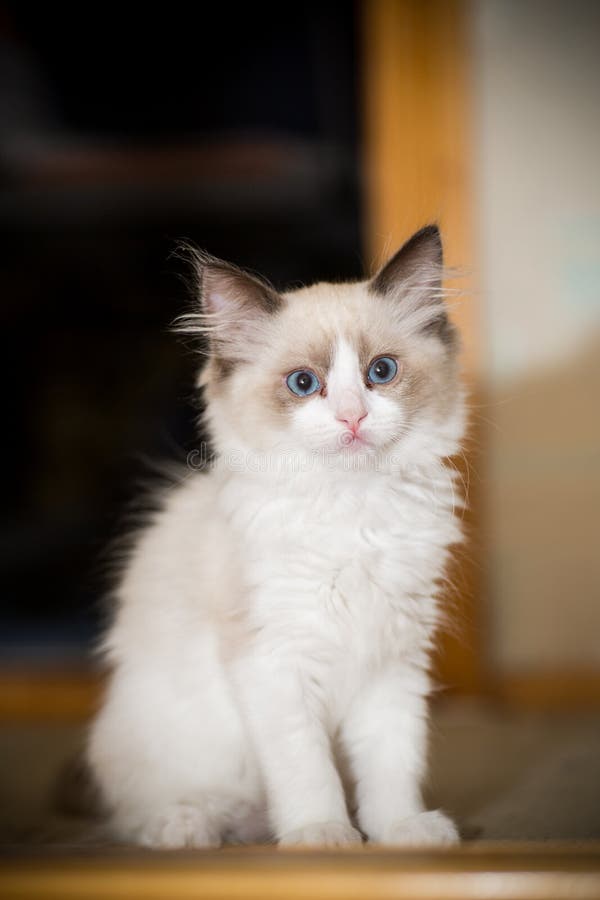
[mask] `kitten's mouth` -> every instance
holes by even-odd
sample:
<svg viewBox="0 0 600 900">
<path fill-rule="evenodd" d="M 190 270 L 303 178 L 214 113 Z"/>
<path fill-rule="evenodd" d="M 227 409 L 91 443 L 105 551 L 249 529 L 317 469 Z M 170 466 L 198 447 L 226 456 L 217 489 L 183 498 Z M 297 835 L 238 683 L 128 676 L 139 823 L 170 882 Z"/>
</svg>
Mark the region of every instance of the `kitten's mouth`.
<svg viewBox="0 0 600 900">
<path fill-rule="evenodd" d="M 358 451 L 362 449 L 372 448 L 372 443 L 364 434 L 347 431 L 342 434 L 340 438 L 340 445 L 341 449 Z"/>
</svg>

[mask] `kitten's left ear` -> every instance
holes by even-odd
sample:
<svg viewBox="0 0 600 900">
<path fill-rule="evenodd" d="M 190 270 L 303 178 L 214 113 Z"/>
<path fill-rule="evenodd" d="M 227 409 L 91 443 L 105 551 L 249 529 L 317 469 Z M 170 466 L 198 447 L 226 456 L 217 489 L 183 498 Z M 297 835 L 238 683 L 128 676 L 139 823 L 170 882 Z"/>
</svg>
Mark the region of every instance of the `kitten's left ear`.
<svg viewBox="0 0 600 900">
<path fill-rule="evenodd" d="M 196 253 L 196 259 L 200 298 L 204 311 L 209 315 L 220 316 L 243 323 L 244 319 L 277 312 L 281 304 L 281 298 L 271 285 L 262 279 L 231 264 L 206 254 Z"/>
<path fill-rule="evenodd" d="M 369 284 L 370 289 L 376 293 L 397 298 L 399 302 L 408 303 L 410 298 L 420 310 L 423 326 L 421 330 L 427 333 L 434 334 L 444 341 L 450 341 L 454 331 L 449 323 L 443 301 L 442 281 L 443 267 L 443 253 L 441 236 L 437 225 L 432 224 L 424 227 L 414 234 L 378 272 L 371 280 Z"/>
</svg>

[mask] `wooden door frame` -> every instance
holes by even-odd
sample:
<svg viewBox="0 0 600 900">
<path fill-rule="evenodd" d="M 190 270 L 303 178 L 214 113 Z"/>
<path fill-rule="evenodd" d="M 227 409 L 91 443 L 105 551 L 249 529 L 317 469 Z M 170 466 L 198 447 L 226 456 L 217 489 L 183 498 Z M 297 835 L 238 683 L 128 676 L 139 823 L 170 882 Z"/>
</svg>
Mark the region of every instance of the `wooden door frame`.
<svg viewBox="0 0 600 900">
<path fill-rule="evenodd" d="M 452 278 L 451 289 L 463 292 L 464 300 L 453 305 L 451 315 L 462 336 L 464 377 L 474 403 L 480 398 L 478 309 L 468 272 L 474 271 L 473 212 L 472 115 L 469 26 L 469 4 L 461 0 L 364 0 L 361 6 L 363 140 L 362 151 L 366 254 L 373 270 L 410 235 L 426 223 L 438 222 L 443 236 L 445 264 L 464 273 Z M 481 549 L 476 540 L 481 503 L 474 472 L 479 472 L 481 435 L 473 422 L 471 440 L 464 458 L 456 461 L 469 494 L 469 507 L 465 524 L 469 537 L 465 549 L 459 550 L 449 578 L 456 587 L 450 591 L 446 604 L 452 627 L 443 631 L 436 673 L 444 686 L 464 692 L 480 692 L 485 688 L 480 572 Z"/>
</svg>

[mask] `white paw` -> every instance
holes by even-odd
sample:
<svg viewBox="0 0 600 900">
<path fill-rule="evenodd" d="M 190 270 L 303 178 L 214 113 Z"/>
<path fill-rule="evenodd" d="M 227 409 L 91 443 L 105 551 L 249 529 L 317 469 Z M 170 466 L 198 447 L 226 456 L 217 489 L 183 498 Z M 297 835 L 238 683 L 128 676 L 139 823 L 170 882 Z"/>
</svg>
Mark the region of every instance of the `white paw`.
<svg viewBox="0 0 600 900">
<path fill-rule="evenodd" d="M 219 847 L 221 843 L 219 832 L 208 820 L 206 815 L 199 807 L 183 804 L 173 804 L 147 818 L 137 831 L 135 837 L 137 842 L 143 846 L 161 849 L 175 849 L 189 847 L 197 848 L 208 847 Z"/>
<path fill-rule="evenodd" d="M 443 813 L 438 810 L 419 813 L 394 823 L 386 832 L 381 842 L 386 844 L 409 847 L 424 846 L 451 846 L 459 843 L 460 839 L 458 831 L 452 820 Z"/>
<path fill-rule="evenodd" d="M 318 846 L 335 847 L 362 843 L 362 836 L 357 830 L 347 824 L 331 822 L 317 823 L 305 826 L 286 833 L 279 839 L 279 844 L 283 846 Z"/>
</svg>

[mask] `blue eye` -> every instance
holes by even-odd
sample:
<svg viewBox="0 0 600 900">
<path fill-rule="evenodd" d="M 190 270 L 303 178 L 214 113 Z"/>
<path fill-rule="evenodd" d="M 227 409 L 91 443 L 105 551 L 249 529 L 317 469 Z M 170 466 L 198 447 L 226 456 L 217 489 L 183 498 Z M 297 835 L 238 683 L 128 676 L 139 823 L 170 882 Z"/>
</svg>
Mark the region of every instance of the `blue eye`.
<svg viewBox="0 0 600 900">
<path fill-rule="evenodd" d="M 373 384 L 384 384 L 393 380 L 398 371 L 398 365 L 396 361 L 390 357 L 383 356 L 375 359 L 370 365 L 367 375 L 368 381 Z"/>
<path fill-rule="evenodd" d="M 287 385 L 291 392 L 301 397 L 308 396 L 319 390 L 321 386 L 318 378 L 311 370 L 297 370 L 288 375 L 286 381 Z"/>
</svg>

